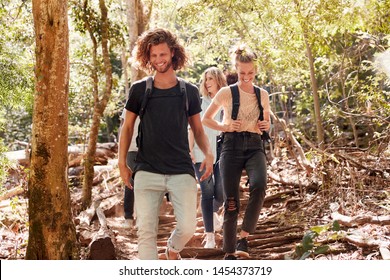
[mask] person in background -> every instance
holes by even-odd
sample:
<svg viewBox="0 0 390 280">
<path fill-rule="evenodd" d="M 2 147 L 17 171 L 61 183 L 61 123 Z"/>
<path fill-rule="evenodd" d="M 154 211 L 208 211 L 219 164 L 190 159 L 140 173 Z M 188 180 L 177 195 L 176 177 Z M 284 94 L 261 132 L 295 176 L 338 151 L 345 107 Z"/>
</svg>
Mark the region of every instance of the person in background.
<svg viewBox="0 0 390 280">
<path fill-rule="evenodd" d="M 232 120 L 232 93 L 230 87 L 224 87 L 219 90 L 204 115 L 202 121 L 204 125 L 224 133 L 224 138 L 220 160 L 220 169 L 225 198 L 224 207 L 223 242 L 224 260 L 235 260 L 239 256 L 249 257 L 247 236 L 255 230 L 266 192 L 267 174 L 266 159 L 261 134 L 270 129 L 270 116 L 269 97 L 267 91 L 261 89 L 261 103 L 264 110 L 264 121 L 259 120 L 260 111 L 254 87 L 254 81 L 257 71 L 256 62 L 257 58 L 253 51 L 244 44 L 236 48 L 233 53 L 233 62 L 238 74 L 238 84 L 240 102 L 237 120 Z M 239 187 L 243 169 L 246 170 L 250 183 L 249 198 L 238 239 L 237 238 L 237 220 L 240 208 L 240 196 Z M 225 115 L 222 123 L 217 122 L 214 118 L 222 107 Z"/>
<path fill-rule="evenodd" d="M 124 215 L 125 221 L 123 227 L 126 229 L 133 229 L 134 225 L 134 190 L 125 185 L 124 194 Z M 130 144 L 127 154 L 126 159 L 127 166 L 133 171 L 135 166 L 135 161 L 138 149 L 136 143 L 136 139 L 137 133 L 134 133 L 132 138 Z M 124 108 L 120 117 L 121 119 L 121 127 L 126 113 Z M 138 118 L 135 123 L 135 127 L 138 128 L 139 122 Z M 130 178 L 130 182 L 131 186 L 134 186 L 133 178 Z"/>
<path fill-rule="evenodd" d="M 140 259 L 147 260 L 158 259 L 157 241 L 158 227 L 158 215 L 164 194 L 168 191 L 177 223 L 168 240 L 165 252 L 167 259 L 180 259 L 180 252 L 195 233 L 196 225 L 197 188 L 195 175 L 189 151 L 188 134 L 188 124 L 190 126 L 197 144 L 204 154 L 204 160 L 200 166 L 204 173 L 200 180 L 202 181 L 211 175 L 214 159 L 207 136 L 205 135 L 200 116 L 201 108 L 198 88 L 186 81 L 185 85 L 186 91 L 181 90 L 180 83 L 175 71 L 184 67 L 188 59 L 183 46 L 179 43 L 177 37 L 166 29 L 158 28 L 143 33 L 138 39 L 133 54 L 136 62 L 145 70 L 155 73 L 153 77 L 153 88 L 146 107 L 144 103 L 146 84 L 145 80 L 138 81 L 132 84 L 128 100 L 125 106 L 126 112 L 120 136 L 118 164 L 121 178 L 125 185 L 131 188 L 130 179 L 134 171 L 134 181 L 135 205 L 137 216 L 138 254 Z M 141 112 L 142 114 L 138 136 L 138 151 L 133 172 L 129 168 L 126 163 L 126 156 L 134 131 L 134 124 Z"/>
<path fill-rule="evenodd" d="M 238 78 L 238 76 L 236 72 L 227 72 L 225 73 L 227 84 L 228 85 L 235 84 L 237 82 Z"/>
<path fill-rule="evenodd" d="M 217 231 L 221 230 L 222 220 L 218 213 L 219 210 L 223 203 L 223 192 L 220 178 L 219 165 L 217 155 L 217 137 L 220 132 L 216 130 L 205 127 L 205 132 L 209 140 L 212 151 L 216 161 L 214 162 L 213 175 L 200 182 L 201 194 L 201 204 L 202 214 L 205 230 L 205 248 L 213 248 L 216 246 L 214 230 Z M 225 76 L 221 70 L 216 67 L 210 67 L 202 73 L 201 81 L 199 90 L 202 97 L 202 104 L 201 102 L 202 111 L 201 115 L 205 112 L 212 99 L 220 88 L 227 85 L 226 82 Z M 189 129 L 189 136 L 190 150 L 193 161 L 193 164 L 198 181 L 203 175 L 204 171 L 199 169 L 204 158 L 203 154 L 199 148 L 194 142 L 194 137 L 191 129 Z M 222 110 L 215 117 L 215 121 L 222 121 Z"/>
</svg>

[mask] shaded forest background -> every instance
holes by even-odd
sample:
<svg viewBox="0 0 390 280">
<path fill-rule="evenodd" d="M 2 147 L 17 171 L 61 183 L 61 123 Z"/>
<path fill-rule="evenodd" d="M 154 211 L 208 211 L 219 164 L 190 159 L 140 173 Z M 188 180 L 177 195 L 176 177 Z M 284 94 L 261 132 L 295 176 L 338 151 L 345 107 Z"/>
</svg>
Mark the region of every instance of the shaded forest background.
<svg viewBox="0 0 390 280">
<path fill-rule="evenodd" d="M 136 38 L 145 30 L 156 27 L 168 28 L 177 34 L 191 55 L 191 66 L 177 74 L 198 85 L 201 72 L 210 65 L 232 72 L 228 50 L 239 41 L 245 41 L 259 54 L 257 83 L 269 91 L 273 114 L 271 136 L 274 142 L 269 147 L 269 187 L 266 206 L 259 221 L 259 235 L 275 227 L 269 252 L 257 258 L 316 258 L 323 256 L 349 254 L 349 258 L 389 258 L 390 208 L 390 117 L 390 1 L 361 0 L 357 1 L 288 0 L 246 1 L 195 1 L 88 0 L 80 1 L 69 0 L 66 7 L 69 32 L 69 78 L 66 92 L 68 126 L 66 130 L 68 148 L 67 185 L 71 201 L 71 211 L 76 225 L 77 243 L 88 252 L 93 238 L 86 238 L 80 226 L 80 217 L 88 210 L 104 209 L 112 228 L 117 228 L 112 241 L 121 243 L 119 236 L 126 235 L 119 227 L 122 188 L 115 165 L 119 119 L 130 83 L 147 74 L 137 70 L 130 59 Z M 36 21 L 34 28 L 33 6 L 47 1 L 23 1 L 3 0 L 0 6 L 0 192 L 1 258 L 25 258 L 31 219 L 28 214 L 28 198 L 32 191 L 30 155 L 34 145 L 32 139 L 33 115 L 40 95 L 36 85 L 41 82 L 37 62 Z M 92 237 L 101 228 L 102 224 L 91 216 L 86 226 Z M 220 255 L 220 251 L 210 252 L 194 249 L 199 257 L 210 258 Z M 198 237 L 194 238 L 191 248 L 198 248 L 203 223 L 199 221 Z M 133 248 L 119 254 L 118 258 L 134 258 Z M 160 215 L 172 227 L 171 213 L 167 210 Z M 252 245 L 259 250 L 265 245 L 255 241 L 265 236 L 255 236 Z M 106 206 L 96 207 L 97 202 L 106 201 Z M 87 258 L 82 252 L 73 258 Z M 244 199 L 246 187 L 244 183 L 241 191 Z M 161 247 L 165 237 L 161 232 Z M 55 99 L 57 92 L 49 92 Z"/>
</svg>

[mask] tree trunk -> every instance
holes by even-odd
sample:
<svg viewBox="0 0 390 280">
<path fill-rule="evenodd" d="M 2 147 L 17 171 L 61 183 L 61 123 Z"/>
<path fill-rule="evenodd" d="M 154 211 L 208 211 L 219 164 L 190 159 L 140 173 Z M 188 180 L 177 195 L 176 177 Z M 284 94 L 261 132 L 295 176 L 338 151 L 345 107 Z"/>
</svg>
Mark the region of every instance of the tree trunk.
<svg viewBox="0 0 390 280">
<path fill-rule="evenodd" d="M 29 198 L 29 237 L 26 255 L 26 259 L 40 260 L 45 259 L 58 260 L 63 259 L 79 259 L 75 227 L 72 218 L 70 195 L 67 178 L 68 107 L 69 73 L 69 47 L 67 14 L 68 10 L 67 1 L 33 0 L 33 13 L 36 41 L 36 57 L 35 78 L 36 76 L 32 137 L 31 170 L 28 184 L 29 188 L 28 194 Z"/>
<path fill-rule="evenodd" d="M 96 150 L 96 144 L 97 144 L 100 121 L 111 95 L 112 85 L 112 66 L 110 61 L 108 44 L 109 34 L 108 11 L 104 0 L 99 0 L 99 5 L 101 12 L 101 41 L 103 61 L 103 66 L 105 77 L 105 86 L 103 94 L 101 98 L 99 98 L 99 94 L 97 69 L 99 68 L 97 57 L 97 41 L 86 17 L 84 17 L 84 20 L 90 35 L 92 41 L 94 45 L 94 55 L 93 53 L 94 69 L 92 75 L 93 79 L 94 109 L 93 113 L 92 126 L 90 131 L 88 147 L 84 161 L 84 171 L 83 192 L 82 205 L 84 210 L 90 206 L 92 199 L 92 190 L 94 171 L 93 167 Z M 83 8 L 87 8 L 87 0 Z"/>
<path fill-rule="evenodd" d="M 126 0 L 126 7 L 127 23 L 128 27 L 129 43 L 129 51 L 131 55 L 137 39 L 139 35 L 138 29 L 137 18 L 138 9 L 137 8 L 137 4 L 138 0 Z M 132 65 L 130 65 L 131 69 L 131 81 L 132 83 L 138 79 L 138 72 L 137 68 Z M 126 95 L 129 94 L 126 91 Z M 128 97 L 127 95 L 126 100 Z"/>
<path fill-rule="evenodd" d="M 138 13 L 137 4 L 138 0 L 125 0 L 126 4 L 126 14 L 128 27 L 129 43 L 129 51 L 131 52 L 134 46 L 136 41 L 139 34 L 138 30 L 137 17 L 137 11 Z"/>
<path fill-rule="evenodd" d="M 318 91 L 318 87 L 315 72 L 314 64 L 314 60 L 310 43 L 308 42 L 307 35 L 304 34 L 305 41 L 307 54 L 310 68 L 311 85 L 312 87 L 314 106 L 315 119 L 317 135 L 317 144 L 318 142 L 320 148 L 324 150 L 324 131 L 322 123 L 322 119 L 320 113 L 320 101 Z"/>
<path fill-rule="evenodd" d="M 307 22 L 306 23 L 307 18 L 303 18 L 300 9 L 300 3 L 298 0 L 294 0 L 295 6 L 296 4 L 297 12 L 301 15 L 298 19 L 300 23 L 302 30 L 302 35 L 305 43 L 306 53 L 308 60 L 310 72 L 311 84 L 313 94 L 314 110 L 317 138 L 317 142 L 319 146 L 323 151 L 324 147 L 324 131 L 321 118 L 320 111 L 320 100 L 318 92 L 318 86 L 317 82 L 315 69 L 314 64 L 314 59 L 312 51 L 311 41 L 309 35 L 310 33 L 308 29 Z"/>
<path fill-rule="evenodd" d="M 343 108 L 346 112 L 350 112 L 349 103 L 346 92 L 345 77 L 345 71 L 344 66 L 345 56 L 344 54 L 342 61 L 340 72 L 340 81 L 342 89 L 342 93 L 344 102 L 344 108 Z M 359 148 L 359 144 L 358 133 L 356 127 L 356 125 L 352 117 L 350 116 L 348 116 L 348 120 L 352 129 L 353 134 L 356 147 Z"/>
<path fill-rule="evenodd" d="M 93 115 L 92 124 L 91 129 L 89 135 L 88 147 L 86 153 L 84 157 L 84 164 L 83 162 L 84 170 L 83 182 L 82 195 L 82 209 L 86 209 L 90 206 L 92 199 L 92 190 L 94 175 L 94 168 L 96 149 L 99 127 L 101 118 L 101 114 L 95 109 Z"/>
<path fill-rule="evenodd" d="M 126 13 L 128 26 L 129 44 L 129 49 L 130 55 L 132 52 L 138 37 L 140 35 L 146 30 L 150 19 L 152 9 L 153 1 L 151 1 L 150 5 L 147 9 L 147 14 L 144 10 L 144 6 L 141 0 L 126 0 Z M 131 69 L 131 81 L 132 83 L 142 78 L 145 74 L 132 65 L 130 65 Z"/>
<path fill-rule="evenodd" d="M 126 101 L 128 97 L 129 89 L 129 83 L 128 66 L 128 58 L 126 54 L 127 54 L 125 47 L 123 47 L 122 50 L 121 59 L 123 70 L 123 76 L 125 91 L 125 96 L 124 101 Z M 119 133 L 118 135 L 118 140 L 119 138 Z"/>
</svg>

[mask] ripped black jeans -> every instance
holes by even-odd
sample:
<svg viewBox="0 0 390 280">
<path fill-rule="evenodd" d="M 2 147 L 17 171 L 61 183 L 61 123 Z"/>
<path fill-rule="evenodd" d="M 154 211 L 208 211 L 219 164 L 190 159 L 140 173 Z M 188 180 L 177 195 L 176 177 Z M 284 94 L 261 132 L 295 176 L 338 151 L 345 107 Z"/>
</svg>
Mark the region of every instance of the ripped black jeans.
<svg viewBox="0 0 390 280">
<path fill-rule="evenodd" d="M 237 220 L 240 207 L 240 193 L 239 189 L 240 181 L 243 169 L 247 172 L 250 186 L 249 199 L 245 212 L 241 229 L 252 234 L 255 230 L 258 219 L 264 200 L 266 191 L 267 175 L 266 158 L 265 156 L 263 142 L 259 134 L 244 132 L 233 132 L 231 133 L 225 133 L 220 160 L 220 168 L 221 178 L 225 196 L 225 201 L 224 206 L 225 208 L 223 230 L 223 251 L 226 253 L 234 253 L 236 250 L 237 228 Z"/>
</svg>

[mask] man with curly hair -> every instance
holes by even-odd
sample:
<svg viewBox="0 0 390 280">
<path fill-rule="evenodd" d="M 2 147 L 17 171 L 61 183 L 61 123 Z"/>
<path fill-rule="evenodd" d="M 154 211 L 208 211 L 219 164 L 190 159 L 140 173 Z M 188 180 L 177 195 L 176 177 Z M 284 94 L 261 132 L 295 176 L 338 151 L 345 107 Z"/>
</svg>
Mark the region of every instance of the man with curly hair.
<svg viewBox="0 0 390 280">
<path fill-rule="evenodd" d="M 158 259 L 157 241 L 158 225 L 158 215 L 164 194 L 168 192 L 175 213 L 177 224 L 170 236 L 165 253 L 167 259 L 180 259 L 179 253 L 194 234 L 196 227 L 197 186 L 189 152 L 188 129 L 188 123 L 194 134 L 196 142 L 204 154 L 205 158 L 201 167 L 205 171 L 201 181 L 210 176 L 213 165 L 213 155 L 207 137 L 204 132 L 200 116 L 201 109 L 198 88 L 186 81 L 185 86 L 185 95 L 181 88 L 175 71 L 183 68 L 188 60 L 183 46 L 179 44 L 177 37 L 168 30 L 159 28 L 143 33 L 138 39 L 133 55 L 141 68 L 150 72 L 154 72 L 152 92 L 148 98 L 147 107 L 143 101 L 145 97 L 146 79 L 138 81 L 131 86 L 128 100 L 125 107 L 126 113 L 120 136 L 118 161 L 121 178 L 127 187 L 131 188 L 130 179 L 134 174 L 135 205 L 137 216 L 138 238 L 138 253 L 140 259 Z M 128 167 L 126 163 L 126 155 L 134 130 L 134 124 L 136 119 L 143 111 L 138 136 L 138 151 L 133 172 Z"/>
</svg>

